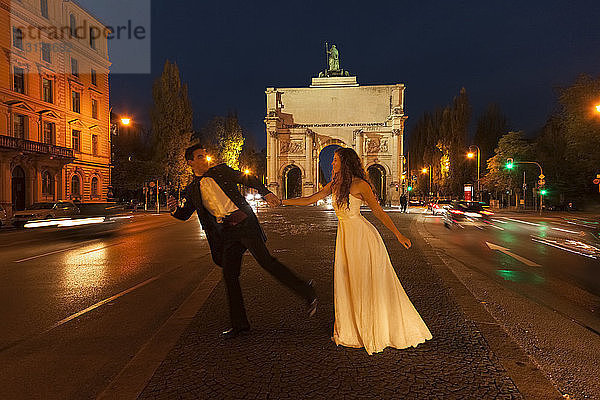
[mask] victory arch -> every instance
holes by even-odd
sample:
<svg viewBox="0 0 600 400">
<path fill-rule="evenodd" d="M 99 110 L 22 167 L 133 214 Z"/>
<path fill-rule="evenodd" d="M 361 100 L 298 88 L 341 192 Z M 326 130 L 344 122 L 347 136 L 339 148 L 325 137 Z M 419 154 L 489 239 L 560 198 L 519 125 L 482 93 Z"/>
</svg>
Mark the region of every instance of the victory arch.
<svg viewBox="0 0 600 400">
<path fill-rule="evenodd" d="M 406 117 L 403 110 L 405 85 L 401 84 L 365 86 L 358 85 L 356 77 L 344 73 L 329 77 L 327 72 L 312 80 L 312 85 L 302 88 L 266 88 L 267 180 L 269 189 L 281 198 L 308 196 L 316 192 L 327 183 L 326 179 L 332 167 L 319 161 L 322 151 L 328 147 L 331 155 L 332 145 L 352 148 L 357 152 L 382 203 L 397 205 L 404 189 L 403 174 L 403 136 Z"/>
</svg>

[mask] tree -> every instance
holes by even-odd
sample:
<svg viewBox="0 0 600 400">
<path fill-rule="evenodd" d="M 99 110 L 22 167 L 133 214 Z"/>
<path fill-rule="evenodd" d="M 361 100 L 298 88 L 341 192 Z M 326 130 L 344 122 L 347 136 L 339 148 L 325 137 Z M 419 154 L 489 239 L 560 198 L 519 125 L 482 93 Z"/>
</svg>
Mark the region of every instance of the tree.
<svg viewBox="0 0 600 400">
<path fill-rule="evenodd" d="M 477 126 L 474 138 L 474 143 L 480 148 L 480 159 L 485 161 L 486 160 L 494 155 L 494 150 L 497 145 L 500 138 L 508 132 L 508 122 L 506 117 L 501 111 L 497 104 L 491 103 L 488 106 L 484 112 L 479 118 L 477 122 Z"/>
<path fill-rule="evenodd" d="M 559 95 L 560 110 L 558 114 L 562 135 L 562 139 L 566 145 L 566 153 L 563 155 L 568 163 L 560 165 L 563 168 L 568 169 L 569 175 L 569 190 L 584 195 L 590 195 L 596 191 L 596 187 L 592 185 L 592 181 L 600 171 L 600 114 L 596 111 L 595 106 L 600 103 L 600 79 L 584 75 L 578 77 L 575 83 L 569 87 L 560 90 Z"/>
<path fill-rule="evenodd" d="M 194 136 L 196 138 L 201 138 L 206 147 L 215 151 L 219 160 L 225 163 L 232 168 L 239 169 L 239 159 L 245 140 L 236 114 L 230 114 L 226 117 L 218 116 L 213 117 L 203 128 L 199 133 Z"/>
<path fill-rule="evenodd" d="M 454 97 L 452 103 L 444 108 L 437 108 L 433 114 L 425 113 L 417 122 L 411 134 L 410 151 L 412 160 L 415 160 L 415 167 L 420 167 L 420 164 L 433 166 L 432 185 L 432 191 L 445 195 L 459 195 L 462 191 L 462 186 L 466 179 L 466 168 L 464 160 L 467 132 L 471 110 L 465 88 L 462 88 L 458 96 Z"/>
<path fill-rule="evenodd" d="M 532 158 L 534 146 L 525 140 L 522 131 L 517 131 L 513 132 L 509 132 L 501 137 L 495 150 L 495 155 L 487 160 L 487 166 L 488 172 L 481 180 L 482 184 L 486 186 L 489 190 L 494 190 L 497 192 L 507 190 L 511 191 L 519 189 L 522 183 L 522 177 L 523 167 L 530 171 L 528 176 L 537 176 L 531 174 L 539 173 L 538 167 L 533 168 L 527 165 L 519 165 L 519 168 L 514 168 L 511 170 L 506 168 L 507 158 L 513 158 L 517 163 L 519 160 L 528 161 L 532 161 Z"/>
<path fill-rule="evenodd" d="M 151 111 L 151 115 L 153 139 L 153 158 L 161 167 L 165 181 L 179 187 L 185 184 L 189 175 L 187 165 L 184 158 L 185 149 L 189 146 L 192 130 L 193 112 L 187 86 L 181 82 L 179 69 L 176 64 L 166 60 L 162 75 L 154 82 L 153 89 L 154 104 Z"/>
</svg>

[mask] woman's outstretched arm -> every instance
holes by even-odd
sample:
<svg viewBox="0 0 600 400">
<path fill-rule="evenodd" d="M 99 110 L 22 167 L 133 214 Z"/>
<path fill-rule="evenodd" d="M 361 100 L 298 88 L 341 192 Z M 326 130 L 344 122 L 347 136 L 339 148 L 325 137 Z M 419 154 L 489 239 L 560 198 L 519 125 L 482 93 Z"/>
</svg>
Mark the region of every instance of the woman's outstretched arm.
<svg viewBox="0 0 600 400">
<path fill-rule="evenodd" d="M 309 205 L 316 203 L 318 200 L 322 199 L 331 194 L 331 181 L 322 189 L 316 193 L 310 196 L 291 199 L 284 199 L 282 202 L 283 205 L 298 205 L 302 206 Z"/>
<path fill-rule="evenodd" d="M 411 247 L 411 242 L 408 238 L 401 234 L 387 213 L 383 210 L 378 201 L 369 184 L 362 179 L 358 185 L 362 197 L 367 203 L 375 216 L 391 231 L 392 231 L 400 243 L 407 249 Z"/>
</svg>

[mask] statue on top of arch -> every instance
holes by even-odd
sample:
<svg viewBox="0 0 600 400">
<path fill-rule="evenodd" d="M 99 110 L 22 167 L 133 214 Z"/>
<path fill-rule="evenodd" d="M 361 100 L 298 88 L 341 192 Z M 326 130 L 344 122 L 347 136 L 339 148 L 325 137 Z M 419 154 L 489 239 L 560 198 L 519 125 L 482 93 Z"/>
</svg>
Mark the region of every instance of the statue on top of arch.
<svg viewBox="0 0 600 400">
<path fill-rule="evenodd" d="M 325 48 L 327 60 L 327 64 L 328 68 L 323 71 L 319 72 L 319 78 L 326 77 L 338 77 L 349 76 L 349 72 L 342 69 L 340 69 L 339 52 L 334 44 L 330 49 L 327 41 L 325 44 Z"/>
</svg>

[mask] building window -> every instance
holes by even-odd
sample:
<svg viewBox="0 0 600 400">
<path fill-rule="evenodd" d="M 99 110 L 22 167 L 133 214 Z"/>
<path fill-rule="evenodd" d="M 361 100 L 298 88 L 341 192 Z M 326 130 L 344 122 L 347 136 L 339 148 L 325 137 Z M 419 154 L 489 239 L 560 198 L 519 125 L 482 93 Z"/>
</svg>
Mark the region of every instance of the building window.
<svg viewBox="0 0 600 400">
<path fill-rule="evenodd" d="M 74 58 L 71 58 L 71 65 L 72 75 L 79 77 L 79 71 L 78 64 L 78 60 Z"/>
<path fill-rule="evenodd" d="M 91 100 L 92 116 L 94 119 L 98 119 L 98 102 L 95 98 Z"/>
<path fill-rule="evenodd" d="M 54 181 L 51 174 L 47 171 L 42 172 L 42 194 L 47 196 L 48 195 L 53 195 L 54 193 Z"/>
<path fill-rule="evenodd" d="M 42 60 L 46 62 L 51 63 L 51 45 L 48 43 L 42 43 L 41 52 L 42 56 Z"/>
<path fill-rule="evenodd" d="M 51 79 L 43 78 L 42 80 L 43 84 L 41 85 L 43 85 L 42 90 L 43 88 L 43 99 L 44 101 L 49 103 L 53 103 L 53 82 Z"/>
<path fill-rule="evenodd" d="M 98 34 L 99 30 L 98 29 L 94 27 L 90 27 L 89 30 L 89 42 L 90 46 L 92 49 L 96 49 L 96 38 Z"/>
<path fill-rule="evenodd" d="M 48 11 L 48 1 L 46 0 L 42 0 L 40 1 L 41 9 L 41 15 L 46 18 L 50 17 L 49 16 Z"/>
<path fill-rule="evenodd" d="M 72 130 L 72 147 L 75 151 L 80 152 L 81 150 L 81 131 L 77 130 Z"/>
<path fill-rule="evenodd" d="M 51 122 L 44 122 L 43 127 L 43 138 L 42 138 L 44 143 L 52 145 L 55 143 L 55 124 Z"/>
<path fill-rule="evenodd" d="M 92 154 L 95 156 L 99 155 L 98 154 L 98 136 L 96 135 L 92 135 Z"/>
<path fill-rule="evenodd" d="M 25 91 L 25 87 L 24 68 L 14 67 L 14 91 L 23 94 Z"/>
<path fill-rule="evenodd" d="M 70 24 L 70 36 L 73 37 L 77 37 L 77 33 L 76 20 L 74 14 L 70 14 L 69 22 Z"/>
<path fill-rule="evenodd" d="M 26 116 L 18 114 L 14 114 L 14 121 L 13 136 L 17 138 L 24 139 L 25 139 L 26 133 Z"/>
<path fill-rule="evenodd" d="M 91 181 L 91 196 L 94 197 L 98 197 L 98 188 L 99 180 L 97 177 L 93 177 Z"/>
<path fill-rule="evenodd" d="M 13 46 L 19 49 L 23 50 L 23 33 L 21 29 L 17 28 L 13 28 Z"/>
<path fill-rule="evenodd" d="M 77 112 L 75 113 L 80 113 L 80 93 L 76 91 L 72 91 L 72 111 Z"/>
<path fill-rule="evenodd" d="M 97 86 L 97 75 L 96 70 L 92 69 L 91 70 L 91 81 L 92 85 Z"/>
<path fill-rule="evenodd" d="M 79 176 L 75 174 L 72 178 L 71 181 L 71 198 L 74 199 L 80 199 L 81 197 L 81 182 Z"/>
</svg>

